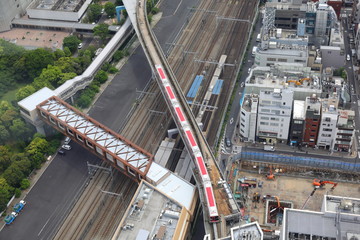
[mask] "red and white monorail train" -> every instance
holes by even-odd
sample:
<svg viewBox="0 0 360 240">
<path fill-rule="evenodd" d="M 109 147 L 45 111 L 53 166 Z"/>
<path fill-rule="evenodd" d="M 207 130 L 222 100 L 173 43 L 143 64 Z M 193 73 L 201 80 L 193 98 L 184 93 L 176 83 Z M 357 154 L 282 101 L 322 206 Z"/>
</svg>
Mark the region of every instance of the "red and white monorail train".
<svg viewBox="0 0 360 240">
<path fill-rule="evenodd" d="M 219 217 L 212 186 L 208 172 L 206 167 L 205 162 L 195 137 L 188 121 L 186 117 L 179 101 L 174 93 L 172 85 L 167 77 L 163 68 L 161 65 L 154 65 L 161 80 L 162 86 L 162 90 L 166 98 L 167 102 L 169 102 L 172 108 L 173 115 L 175 116 L 177 124 L 180 129 L 182 135 L 186 145 L 188 146 L 188 150 L 192 156 L 199 171 L 201 178 L 205 196 L 207 202 L 207 206 L 210 216 L 210 222 L 219 222 Z"/>
</svg>

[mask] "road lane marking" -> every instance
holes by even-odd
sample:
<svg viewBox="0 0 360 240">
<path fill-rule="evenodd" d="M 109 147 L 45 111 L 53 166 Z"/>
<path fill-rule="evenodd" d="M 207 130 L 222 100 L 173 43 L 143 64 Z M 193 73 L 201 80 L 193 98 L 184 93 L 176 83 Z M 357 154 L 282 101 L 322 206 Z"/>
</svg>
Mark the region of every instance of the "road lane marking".
<svg viewBox="0 0 360 240">
<path fill-rule="evenodd" d="M 55 213 L 59 206 L 60 205 L 58 205 L 55 210 L 51 215 L 43 226 L 38 234 L 38 237 L 40 235 L 50 220 Z"/>
</svg>

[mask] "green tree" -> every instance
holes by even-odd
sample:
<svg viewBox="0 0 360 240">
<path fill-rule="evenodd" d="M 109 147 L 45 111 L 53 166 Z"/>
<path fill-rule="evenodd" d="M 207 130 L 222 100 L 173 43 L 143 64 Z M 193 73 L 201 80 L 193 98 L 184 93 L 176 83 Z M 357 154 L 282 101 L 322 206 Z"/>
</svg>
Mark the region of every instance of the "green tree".
<svg viewBox="0 0 360 240">
<path fill-rule="evenodd" d="M 10 166 L 11 162 L 11 156 L 8 148 L 4 146 L 0 146 L 0 173 L 2 173 Z"/>
<path fill-rule="evenodd" d="M 113 57 L 114 61 L 118 62 L 120 60 L 124 57 L 124 55 L 123 51 L 119 50 L 118 50 L 114 53 Z"/>
<path fill-rule="evenodd" d="M 26 52 L 24 56 L 23 56 L 25 64 L 25 68 L 30 79 L 34 79 L 35 77 L 39 76 L 42 71 L 42 69 L 47 67 L 48 65 L 52 65 L 54 62 L 54 57 L 53 53 L 49 50 L 44 49 L 40 48 L 37 48 L 37 49 Z"/>
<path fill-rule="evenodd" d="M 77 102 L 77 105 L 82 108 L 85 108 L 89 107 L 92 101 L 91 97 L 87 95 L 83 94 L 79 97 L 79 98 Z"/>
<path fill-rule="evenodd" d="M 29 139 L 32 133 L 33 133 L 32 129 L 29 125 L 25 123 L 25 121 L 20 118 L 18 118 L 13 120 L 12 124 L 9 129 L 11 133 L 12 136 L 16 139 L 21 140 L 25 140 Z"/>
<path fill-rule="evenodd" d="M 10 135 L 8 131 L 5 127 L 6 126 L 0 125 L 0 143 L 4 143 L 9 139 Z"/>
<path fill-rule="evenodd" d="M 68 47 L 64 47 L 64 52 L 66 57 L 68 57 L 72 56 L 72 54 L 69 48 Z"/>
<path fill-rule="evenodd" d="M 26 148 L 26 152 L 31 156 L 33 154 L 40 153 L 43 155 L 47 153 L 48 153 L 48 148 L 49 144 L 47 140 L 41 137 L 35 137 Z"/>
<path fill-rule="evenodd" d="M 108 29 L 109 25 L 104 23 L 102 24 L 100 24 L 95 27 L 94 27 L 93 31 L 95 36 L 99 36 L 102 41 L 104 41 L 109 35 L 109 31 Z"/>
<path fill-rule="evenodd" d="M 100 82 L 98 83 L 102 84 L 105 83 L 107 81 L 108 77 L 107 73 L 105 71 L 101 70 L 100 69 L 96 75 L 95 74 L 94 81 Z"/>
<path fill-rule="evenodd" d="M 5 209 L 8 202 L 11 197 L 11 194 L 12 190 L 8 183 L 7 182 L 5 178 L 1 177 L 0 180 L 0 211 L 3 211 Z"/>
<path fill-rule="evenodd" d="M 16 166 L 12 164 L 4 171 L 3 176 L 9 184 L 10 186 L 15 187 L 15 188 L 20 186 L 20 182 L 25 176 L 21 170 Z"/>
<path fill-rule="evenodd" d="M 73 35 L 66 37 L 63 39 L 63 45 L 64 49 L 66 46 L 73 54 L 78 48 L 79 43 L 81 43 L 81 40 L 77 37 Z M 64 54 L 65 56 L 65 53 Z"/>
<path fill-rule="evenodd" d="M 58 49 L 54 52 L 54 56 L 55 60 L 58 60 L 60 58 L 65 57 L 65 52 L 63 50 L 59 49 Z"/>
<path fill-rule="evenodd" d="M 88 9 L 87 16 L 90 22 L 94 22 L 98 20 L 101 16 L 102 6 L 98 4 L 90 4 Z"/>
<path fill-rule="evenodd" d="M 121 0 L 115 0 L 115 5 L 118 6 L 122 6 L 123 5 L 123 1 Z"/>
<path fill-rule="evenodd" d="M 113 18 L 114 17 L 116 13 L 115 4 L 111 2 L 107 2 L 105 5 L 104 9 L 106 13 L 109 18 Z"/>
<path fill-rule="evenodd" d="M 24 190 L 30 187 L 30 181 L 26 178 L 24 178 L 20 183 L 20 189 L 23 190 Z"/>
<path fill-rule="evenodd" d="M 29 96 L 37 91 L 34 86 L 30 85 L 27 85 L 23 87 L 18 90 L 15 95 L 17 101 L 19 101 Z"/>
<path fill-rule="evenodd" d="M 0 115 L 0 119 L 3 125 L 7 128 L 9 128 L 14 120 L 19 117 L 18 112 L 17 112 L 13 109 L 9 109 L 4 112 L 4 113 Z"/>
<path fill-rule="evenodd" d="M 62 72 L 59 66 L 48 65 L 46 69 L 45 67 L 39 77 L 35 78 L 34 83 L 35 87 L 38 89 L 40 89 L 46 86 L 52 89 L 53 89 L 59 86 L 58 81 L 60 81 Z"/>
<path fill-rule="evenodd" d="M 72 57 L 65 57 L 61 58 L 57 61 L 56 61 L 54 65 L 60 68 L 63 73 L 77 73 L 79 76 L 84 70 L 84 68 L 82 66 L 81 59 Z"/>
<path fill-rule="evenodd" d="M 60 85 L 66 82 L 67 80 L 75 78 L 77 75 L 77 74 L 72 72 L 70 73 L 63 73 L 61 74 L 61 78 L 58 83 Z"/>
</svg>

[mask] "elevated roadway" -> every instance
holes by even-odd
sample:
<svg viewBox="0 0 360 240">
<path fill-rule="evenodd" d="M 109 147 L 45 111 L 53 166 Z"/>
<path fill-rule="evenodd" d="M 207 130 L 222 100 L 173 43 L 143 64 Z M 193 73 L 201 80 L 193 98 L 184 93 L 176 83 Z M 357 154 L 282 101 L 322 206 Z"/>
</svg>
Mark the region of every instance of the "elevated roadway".
<svg viewBox="0 0 360 240">
<path fill-rule="evenodd" d="M 200 193 L 203 197 L 204 209 L 207 213 L 209 217 L 206 221 L 213 222 L 217 222 L 218 218 L 213 218 L 214 210 L 219 215 L 216 217 L 230 215 L 238 212 L 237 206 L 231 203 L 231 195 L 224 198 L 224 188 L 219 188 L 215 189 L 212 187 L 217 185 L 219 180 L 224 178 L 223 177 L 207 142 L 201 131 L 177 81 L 175 76 L 170 67 L 148 23 L 146 9 L 146 2 L 141 1 L 136 5 L 135 20 L 133 14 L 129 10 L 131 5 L 130 1 L 124 1 L 134 26 L 149 62 L 153 72 L 153 76 L 157 81 L 164 96 L 166 102 L 178 128 L 183 140 L 199 171 L 201 187 L 199 186 Z M 214 228 L 213 237 L 217 238 L 220 231 L 219 224 L 214 223 Z M 206 169 L 202 168 L 201 163 L 198 162 L 199 156 L 205 161 Z M 211 178 L 210 186 L 207 185 L 206 177 Z M 216 207 L 212 208 L 213 204 Z"/>
</svg>

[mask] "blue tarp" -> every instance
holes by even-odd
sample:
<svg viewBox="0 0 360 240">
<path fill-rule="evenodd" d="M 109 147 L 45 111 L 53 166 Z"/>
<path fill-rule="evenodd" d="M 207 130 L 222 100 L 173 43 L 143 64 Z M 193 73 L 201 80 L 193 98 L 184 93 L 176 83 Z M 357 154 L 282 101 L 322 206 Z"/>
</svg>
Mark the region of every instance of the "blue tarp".
<svg viewBox="0 0 360 240">
<path fill-rule="evenodd" d="M 214 88 L 213 89 L 212 94 L 217 95 L 219 95 L 222 87 L 223 81 L 224 80 L 220 80 L 221 79 L 217 80 L 217 81 Z"/>
<path fill-rule="evenodd" d="M 188 92 L 187 97 L 190 98 L 195 98 L 195 97 L 200 86 L 204 76 L 202 75 L 197 75 L 194 80 L 192 85 L 189 91 Z"/>
</svg>

